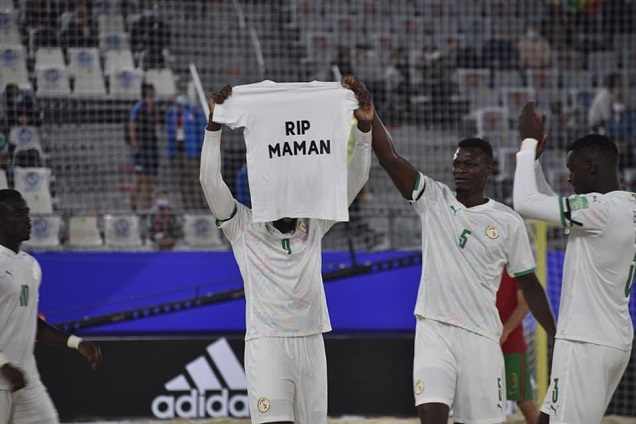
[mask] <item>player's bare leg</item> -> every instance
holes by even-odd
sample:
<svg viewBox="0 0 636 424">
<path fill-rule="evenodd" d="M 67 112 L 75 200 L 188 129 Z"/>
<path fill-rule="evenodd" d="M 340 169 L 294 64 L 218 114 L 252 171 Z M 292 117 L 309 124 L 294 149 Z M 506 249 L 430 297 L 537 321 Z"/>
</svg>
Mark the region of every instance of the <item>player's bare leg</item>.
<svg viewBox="0 0 636 424">
<path fill-rule="evenodd" d="M 449 415 L 449 406 L 441 403 L 425 403 L 427 404 L 422 404 L 417 407 L 420 420 L 421 424 L 447 424 Z"/>
<path fill-rule="evenodd" d="M 539 412 L 535 402 L 532 400 L 521 401 L 517 402 L 517 405 L 521 411 L 524 416 L 526 423 L 531 424 L 535 424 L 537 421 L 539 416 Z"/>
<path fill-rule="evenodd" d="M 544 412 L 540 412 L 539 417 L 537 423 L 540 424 L 548 424 L 550 423 L 550 419 L 549 415 L 545 414 Z"/>
</svg>

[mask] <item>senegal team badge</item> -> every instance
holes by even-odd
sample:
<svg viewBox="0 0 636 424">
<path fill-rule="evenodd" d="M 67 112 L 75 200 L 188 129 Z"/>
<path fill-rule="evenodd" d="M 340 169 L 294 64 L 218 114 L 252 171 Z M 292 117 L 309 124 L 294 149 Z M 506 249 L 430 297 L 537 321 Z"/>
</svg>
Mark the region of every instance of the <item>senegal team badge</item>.
<svg viewBox="0 0 636 424">
<path fill-rule="evenodd" d="M 497 228 L 493 226 L 488 226 L 485 231 L 487 237 L 493 240 L 497 239 L 499 237 L 499 233 Z"/>
<path fill-rule="evenodd" d="M 414 391 L 416 395 L 420 395 L 424 390 L 424 382 L 421 380 L 417 380 L 414 386 Z"/>
<path fill-rule="evenodd" d="M 264 397 L 260 397 L 262 398 L 259 398 L 257 403 L 258 407 L 258 410 L 262 413 L 267 413 L 270 409 L 271 405 L 270 400 Z"/>
</svg>

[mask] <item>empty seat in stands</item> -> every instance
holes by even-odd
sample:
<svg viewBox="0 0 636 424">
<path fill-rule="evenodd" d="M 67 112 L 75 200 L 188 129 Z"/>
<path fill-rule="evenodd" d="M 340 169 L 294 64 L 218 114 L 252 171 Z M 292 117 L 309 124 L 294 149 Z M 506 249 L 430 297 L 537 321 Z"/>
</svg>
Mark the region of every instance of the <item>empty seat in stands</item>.
<svg viewBox="0 0 636 424">
<path fill-rule="evenodd" d="M 208 214 L 204 215 L 200 214 L 184 214 L 183 229 L 184 243 L 188 246 L 194 248 L 225 248 L 222 238 L 221 232 L 216 226 L 216 220 L 212 215 Z"/>
<path fill-rule="evenodd" d="M 145 81 L 153 85 L 157 96 L 165 99 L 169 99 L 175 94 L 175 84 L 173 72 L 167 68 L 162 69 L 150 69 L 145 71 Z"/>
<path fill-rule="evenodd" d="M 72 247 L 94 247 L 103 245 L 103 241 L 99 231 L 97 217 L 95 216 L 73 216 L 69 218 L 68 227 L 68 244 Z"/>
<path fill-rule="evenodd" d="M 84 96 L 106 95 L 106 91 L 98 51 L 96 48 L 68 48 L 69 62 L 69 71 L 74 79 L 73 90 L 73 95 Z"/>
<path fill-rule="evenodd" d="M 25 53 L 24 48 L 20 45 L 4 45 L 0 47 L 0 87 L 4 87 L 10 83 L 15 83 L 21 88 L 30 89 L 31 85 L 28 76 L 29 76 L 26 65 Z"/>
<path fill-rule="evenodd" d="M 51 214 L 53 211 L 52 198 L 50 190 L 50 186 L 52 175 L 51 169 L 42 167 L 16 167 L 14 170 L 14 188 L 21 193 L 32 213 L 37 214 Z"/>
<path fill-rule="evenodd" d="M 71 94 L 69 78 L 66 67 L 52 66 L 47 67 L 42 67 L 36 70 L 37 92 L 38 96 L 67 96 Z"/>
<path fill-rule="evenodd" d="M 36 71 L 43 68 L 55 67 L 60 68 L 65 68 L 66 66 L 63 51 L 61 47 L 40 47 L 36 49 L 35 58 L 35 69 Z"/>
<path fill-rule="evenodd" d="M 141 237 L 139 217 L 136 215 L 104 215 L 104 223 L 105 245 L 112 247 L 138 247 L 144 245 Z"/>
<path fill-rule="evenodd" d="M 60 245 L 61 216 L 56 215 L 31 215 L 31 228 L 30 239 L 24 242 L 24 246 L 27 248 L 40 248 L 55 247 Z"/>
<path fill-rule="evenodd" d="M 135 68 L 116 68 L 110 73 L 109 82 L 109 92 L 111 96 L 115 98 L 132 99 L 136 99 L 140 97 L 141 93 L 141 88 L 143 77 L 143 72 Z"/>
</svg>

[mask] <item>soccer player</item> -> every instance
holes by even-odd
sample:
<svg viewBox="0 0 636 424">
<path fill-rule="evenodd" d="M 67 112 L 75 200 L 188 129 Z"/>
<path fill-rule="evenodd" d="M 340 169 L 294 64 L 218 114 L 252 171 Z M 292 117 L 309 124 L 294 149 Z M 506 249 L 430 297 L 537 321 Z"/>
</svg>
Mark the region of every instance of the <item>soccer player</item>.
<svg viewBox="0 0 636 424">
<path fill-rule="evenodd" d="M 504 273 L 496 298 L 496 304 L 503 327 L 501 339 L 501 345 L 504 356 L 506 375 L 506 384 L 507 400 L 515 401 L 525 418 L 527 424 L 536 424 L 539 413 L 534 398 L 533 389 L 529 372 L 529 359 L 522 325 L 524 317 L 528 314 L 529 308 L 524 296 L 515 279 Z"/>
<path fill-rule="evenodd" d="M 614 142 L 607 137 L 595 134 L 586 135 L 569 145 L 566 165 L 570 172 L 569 180 L 576 194 L 569 197 L 560 197 L 553 193 L 545 179 L 538 161 L 547 141 L 543 117 L 536 112 L 534 102 L 529 102 L 523 108 L 519 118 L 519 137 L 522 142 L 518 153 L 513 192 L 514 207 L 524 216 L 561 225 L 569 231 L 563 268 L 563 276 L 557 333 L 553 354 L 550 385 L 541 409 L 539 423 L 599 423 L 626 368 L 630 357 L 634 332 L 628 308 L 633 281 L 636 256 L 636 194 L 621 190 L 618 169 L 618 150 Z"/>
<path fill-rule="evenodd" d="M 327 422 L 327 378 L 326 359 L 322 333 L 331 331 L 321 273 L 321 239 L 335 222 L 320 219 L 284 218 L 272 222 L 262 223 L 253 222 L 251 210 L 234 199 L 222 178 L 220 168 L 220 147 L 221 125 L 214 122 L 214 108 L 231 95 L 232 87 L 226 86 L 212 95 L 210 101 L 210 115 L 203 148 L 200 179 L 206 199 L 219 226 L 231 243 L 245 285 L 246 305 L 245 367 L 247 376 L 251 418 L 253 423 L 292 423 L 323 424 Z M 353 76 L 346 76 L 341 83 L 353 91 L 359 103 L 354 115 L 358 122 L 354 130 L 355 146 L 348 167 L 348 199 L 350 204 L 368 179 L 371 150 L 371 126 L 374 110 L 370 95 L 365 86 Z"/>
<path fill-rule="evenodd" d="M 505 421 L 504 401 L 505 379 L 503 356 L 500 345 L 502 325 L 494 304 L 504 266 L 517 278 L 534 315 L 551 336 L 555 331 L 554 319 L 543 289 L 534 273 L 535 264 L 524 223 L 519 215 L 510 208 L 484 196 L 485 184 L 494 171 L 491 145 L 478 137 L 460 140 L 452 162 L 455 192 L 445 185 L 426 176 L 396 152 L 389 134 L 376 114 L 372 127 L 372 143 L 375 154 L 400 192 L 412 205 L 421 218 L 422 230 L 422 274 L 415 310 L 417 316 L 413 375 L 415 402 L 422 423 L 446 424 L 452 404 L 456 422 L 500 423 Z"/>
<path fill-rule="evenodd" d="M 76 350 L 95 368 L 101 363 L 102 355 L 99 345 L 65 333 L 51 326 L 38 317 L 38 292 L 41 279 L 41 269 L 36 259 L 20 249 L 21 243 L 29 239 L 31 226 L 28 208 L 19 191 L 4 188 L 0 193 L 0 424 L 15 423 L 58 423 L 58 415 L 46 389 L 40 379 L 33 352 L 35 340 L 54 346 L 67 346 Z"/>
</svg>

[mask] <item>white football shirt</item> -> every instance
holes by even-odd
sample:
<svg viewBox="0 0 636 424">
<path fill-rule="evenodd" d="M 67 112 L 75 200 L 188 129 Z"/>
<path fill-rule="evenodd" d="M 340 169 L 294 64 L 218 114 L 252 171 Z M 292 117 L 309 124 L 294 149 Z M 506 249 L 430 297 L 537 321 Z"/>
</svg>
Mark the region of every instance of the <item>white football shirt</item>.
<svg viewBox="0 0 636 424">
<path fill-rule="evenodd" d="M 347 147 L 353 112 L 359 105 L 353 92 L 344 88 L 337 82 L 283 83 L 264 81 L 259 83 L 234 87 L 231 95 L 224 103 L 215 106 L 213 120 L 218 123 L 226 124 L 232 128 L 244 127 L 248 175 L 254 223 L 272 221 L 285 217 L 301 217 L 348 221 L 347 180 Z"/>
<path fill-rule="evenodd" d="M 502 326 L 495 304 L 497 291 L 499 287 L 504 265 L 511 276 L 521 276 L 534 271 L 535 262 L 523 220 L 515 211 L 503 204 L 490 199 L 484 204 L 468 208 L 457 200 L 453 191 L 448 186 L 419 173 L 413 196 L 412 204 L 421 219 L 422 231 L 422 272 L 415 311 L 416 315 L 463 328 L 498 342 L 502 332 Z"/>
<path fill-rule="evenodd" d="M 298 219 L 297 225 L 292 234 L 282 234 L 269 223 L 253 223 L 251 210 L 238 202 L 235 216 L 218 224 L 231 243 L 234 255 L 244 281 L 246 304 L 246 340 L 262 337 L 292 337 L 323 333 L 331 330 L 321 272 L 322 268 L 321 245 L 322 237 L 335 222 L 315 219 Z"/>
<path fill-rule="evenodd" d="M 25 375 L 27 386 L 39 382 L 39 376 L 34 356 L 34 347 L 36 336 L 39 294 L 39 288 L 41 280 L 41 269 L 35 258 L 23 251 L 16 253 L 0 244 L 0 350 L 9 360 L 12 365 L 21 369 Z M 0 372 L 0 389 L 10 389 L 11 385 Z"/>
<path fill-rule="evenodd" d="M 517 167 L 515 175 L 515 207 L 519 206 L 525 216 L 540 219 L 562 225 L 570 230 L 563 267 L 563 278 L 556 338 L 586 342 L 627 350 L 631 350 L 634 331 L 629 312 L 629 302 L 636 262 L 636 194 L 623 191 L 615 191 L 604 194 L 594 193 L 565 197 L 543 194 L 537 189 L 536 180 L 543 181 L 542 173 L 535 175 L 538 170 L 535 166 L 535 150 L 531 149 L 517 152 Z"/>
</svg>

